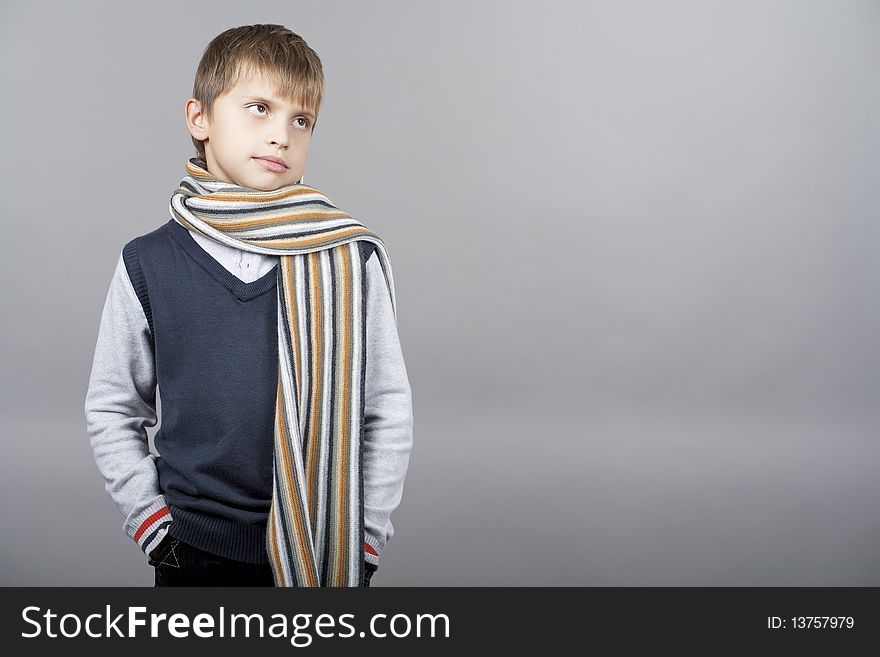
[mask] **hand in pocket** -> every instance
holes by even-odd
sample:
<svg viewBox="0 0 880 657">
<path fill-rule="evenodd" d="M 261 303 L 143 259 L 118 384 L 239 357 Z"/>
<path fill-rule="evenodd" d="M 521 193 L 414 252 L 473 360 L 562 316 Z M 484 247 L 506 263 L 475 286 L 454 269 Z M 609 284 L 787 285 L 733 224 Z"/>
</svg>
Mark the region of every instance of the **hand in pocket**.
<svg viewBox="0 0 880 657">
<path fill-rule="evenodd" d="M 166 533 L 162 540 L 149 554 L 149 561 L 151 565 L 155 565 L 161 561 L 161 558 L 173 539 L 169 533 Z"/>
</svg>

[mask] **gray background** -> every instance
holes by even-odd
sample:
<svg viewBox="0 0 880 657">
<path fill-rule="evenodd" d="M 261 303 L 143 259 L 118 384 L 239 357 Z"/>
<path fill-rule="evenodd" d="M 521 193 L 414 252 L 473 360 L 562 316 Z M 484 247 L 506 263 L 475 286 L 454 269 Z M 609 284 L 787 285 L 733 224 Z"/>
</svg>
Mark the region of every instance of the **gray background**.
<svg viewBox="0 0 880 657">
<path fill-rule="evenodd" d="M 880 3 L 874 2 L 394 2 L 266 2 L 251 10 L 243 2 L 131 3 L 3 3 L 0 53 L 3 207 L 2 419 L 0 585 L 152 585 L 152 569 L 122 529 L 123 519 L 107 497 L 87 439 L 83 406 L 100 316 L 116 259 L 125 242 L 169 220 L 167 204 L 193 151 L 182 115 L 198 61 L 209 40 L 232 25 L 280 22 L 303 35 L 324 61 L 326 93 L 305 178 L 386 239 L 394 268 L 399 306 L 399 332 L 414 394 L 414 446 L 403 498 L 375 585 L 880 585 L 878 271 Z"/>
</svg>

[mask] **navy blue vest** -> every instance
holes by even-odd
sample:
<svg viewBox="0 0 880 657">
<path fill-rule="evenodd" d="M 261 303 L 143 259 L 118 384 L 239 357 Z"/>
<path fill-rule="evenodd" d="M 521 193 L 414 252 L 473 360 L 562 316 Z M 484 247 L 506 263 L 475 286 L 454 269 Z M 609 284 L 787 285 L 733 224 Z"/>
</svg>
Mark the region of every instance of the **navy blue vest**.
<svg viewBox="0 0 880 657">
<path fill-rule="evenodd" d="M 163 227 L 129 241 L 123 249 L 124 263 L 151 330 L 161 405 L 161 426 L 154 439 L 159 456 L 156 462 L 160 485 L 173 519 L 168 533 L 175 538 L 213 554 L 251 563 L 268 564 L 265 538 L 271 501 L 275 411 L 278 369 L 277 300 L 277 265 L 258 279 L 247 284 L 228 271 L 195 241 L 187 229 L 171 218 Z M 359 240 L 363 265 L 374 250 L 374 244 Z"/>
</svg>

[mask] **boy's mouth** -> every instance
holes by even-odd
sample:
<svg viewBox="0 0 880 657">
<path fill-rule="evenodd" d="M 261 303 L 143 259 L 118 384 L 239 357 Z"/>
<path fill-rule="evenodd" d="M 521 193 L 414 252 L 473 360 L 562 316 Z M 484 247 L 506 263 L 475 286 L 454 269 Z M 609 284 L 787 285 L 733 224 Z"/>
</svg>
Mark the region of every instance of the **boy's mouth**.
<svg viewBox="0 0 880 657">
<path fill-rule="evenodd" d="M 288 167 L 282 162 L 276 158 L 258 157 L 253 157 L 264 169 L 274 172 L 282 172 L 286 171 Z"/>
</svg>

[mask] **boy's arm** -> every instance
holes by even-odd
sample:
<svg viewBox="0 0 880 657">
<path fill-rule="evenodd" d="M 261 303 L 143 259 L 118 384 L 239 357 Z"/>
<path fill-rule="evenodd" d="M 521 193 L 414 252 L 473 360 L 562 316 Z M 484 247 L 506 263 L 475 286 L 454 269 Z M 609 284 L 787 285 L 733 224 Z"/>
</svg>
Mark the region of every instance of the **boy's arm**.
<svg viewBox="0 0 880 657">
<path fill-rule="evenodd" d="M 132 285 L 121 254 L 104 305 L 85 405 L 87 430 L 98 468 L 104 478 L 106 491 L 125 518 L 123 528 L 148 557 L 165 536 L 172 519 L 159 485 L 154 455 L 149 450 L 146 426 L 155 426 L 158 420 L 155 408 L 156 375 L 150 331 L 145 314 Z"/>
<path fill-rule="evenodd" d="M 367 278 L 366 339 L 367 343 L 363 470 L 364 479 L 365 557 L 367 564 L 377 567 L 387 542 L 395 533 L 390 517 L 392 512 L 400 504 L 412 443 L 412 429 L 413 423 L 412 396 L 388 289 L 378 255 L 374 251 L 366 261 Z"/>
</svg>

